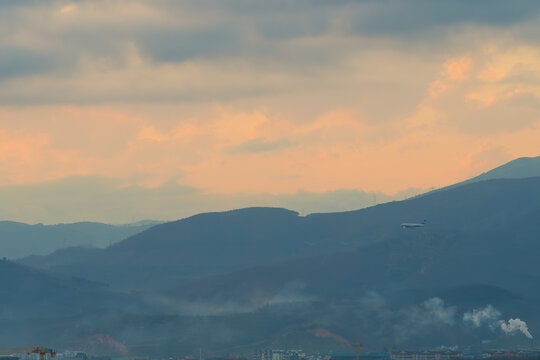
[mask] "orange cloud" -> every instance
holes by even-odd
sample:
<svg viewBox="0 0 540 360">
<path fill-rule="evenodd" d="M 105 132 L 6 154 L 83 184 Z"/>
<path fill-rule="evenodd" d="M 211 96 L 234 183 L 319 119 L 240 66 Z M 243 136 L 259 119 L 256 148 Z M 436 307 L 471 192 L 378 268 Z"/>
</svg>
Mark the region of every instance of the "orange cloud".
<svg viewBox="0 0 540 360">
<path fill-rule="evenodd" d="M 496 96 L 484 93 L 476 92 L 472 92 L 467 95 L 468 100 L 469 99 L 478 102 L 482 108 L 488 107 L 492 105 L 496 99 Z"/>
<path fill-rule="evenodd" d="M 60 13 L 64 15 L 66 15 L 75 12 L 77 9 L 77 5 L 75 4 L 69 4 L 64 6 L 60 9 Z"/>
<path fill-rule="evenodd" d="M 527 130 L 514 134 L 501 134 L 490 138 L 489 148 L 502 149 L 482 156 L 471 156 L 488 148 L 477 149 L 487 140 L 464 134 L 444 124 L 449 115 L 432 106 L 420 105 L 413 115 L 398 121 L 376 124 L 365 123 L 351 110 L 332 110 L 312 122 L 298 123 L 264 112 L 244 112 L 240 110 L 218 108 L 204 121 L 194 118 L 173 120 L 166 128 L 145 117 L 134 117 L 130 111 L 121 107 L 81 108 L 11 109 L 10 114 L 20 120 L 10 124 L 10 129 L 0 132 L 4 183 L 36 182 L 72 174 L 94 174 L 124 179 L 123 184 L 136 184 L 155 187 L 172 179 L 211 193 L 292 193 L 298 190 L 321 191 L 349 188 L 395 192 L 410 187 L 442 186 L 466 178 L 512 155 L 527 154 L 540 150 L 537 140 L 540 136 L 540 129 Z M 297 145 L 273 150 L 231 155 L 230 148 L 254 138 L 263 138 L 270 142 L 286 140 Z M 95 122 L 95 128 L 80 128 L 94 137 L 92 142 L 79 141 L 62 144 L 62 137 L 74 132 L 77 127 L 63 128 L 69 121 L 91 119 L 99 113 L 105 117 Z M 118 141 L 113 151 L 95 152 L 96 144 Z M 42 129 L 33 130 L 23 124 L 38 117 L 42 120 Z M 119 130 L 128 136 L 119 137 L 114 134 Z"/>
<path fill-rule="evenodd" d="M 444 71 L 445 76 L 450 80 L 462 80 L 466 78 L 467 74 L 471 68 L 472 60 L 469 56 L 463 56 L 463 57 L 452 59 L 447 60 L 443 65 Z"/>
<path fill-rule="evenodd" d="M 506 70 L 503 68 L 497 68 L 489 66 L 483 70 L 479 72 L 478 72 L 477 76 L 479 80 L 487 82 L 494 82 L 499 81 L 505 77 L 506 75 Z"/>
<path fill-rule="evenodd" d="M 280 67 L 274 72 L 261 73 L 263 66 L 249 64 L 241 75 L 229 70 L 240 68 L 241 60 L 188 62 L 171 64 L 152 62 L 133 46 L 126 48 L 127 63 L 117 66 L 91 59 L 81 64 L 81 73 L 65 80 L 52 76 L 36 77 L 29 82 L 56 89 L 88 90 L 90 94 L 101 94 L 106 87 L 106 97 L 117 99 L 116 95 L 129 93 L 128 85 L 141 84 L 137 91 L 153 96 L 175 94 L 170 101 L 109 102 L 105 105 L 68 106 L 60 105 L 0 108 L 3 124 L 3 183 L 34 182 L 72 174 L 94 174 L 123 179 L 123 183 L 156 186 L 172 180 L 213 193 L 254 192 L 291 193 L 301 189 L 316 191 L 349 188 L 395 192 L 410 187 L 442 186 L 462 179 L 506 156 L 539 152 L 538 131 L 531 129 L 533 119 L 504 132 L 511 120 L 496 107 L 507 100 L 529 100 L 540 96 L 540 86 L 532 77 L 523 82 L 523 74 L 540 74 L 533 61 L 540 59 L 540 52 L 527 51 L 526 66 L 520 67 L 510 49 L 471 49 L 466 56 L 451 58 L 442 64 L 405 53 L 403 58 L 373 51 L 366 57 L 352 56 L 340 66 L 307 69 L 305 73 L 289 74 Z M 489 161 L 473 155 L 484 142 L 501 152 L 490 152 Z M 231 91 L 247 92 L 249 96 L 232 99 L 224 95 Z M 267 91 L 260 96 L 252 95 L 252 90 L 260 85 Z M 510 110 L 519 114 L 524 107 L 517 101 Z M 203 96 L 195 100 L 182 98 L 193 93 Z M 481 71 L 470 77 L 473 62 Z M 18 89 L 29 96 L 27 82 Z M 239 148 L 250 148 L 260 151 L 230 151 Z M 528 147 L 518 141 L 515 134 L 522 136 Z M 101 82 L 104 73 L 111 75 Z M 16 171 L 24 163 L 24 171 Z"/>
<path fill-rule="evenodd" d="M 144 126 L 139 130 L 138 137 L 139 139 L 146 140 L 150 140 L 159 142 L 164 141 L 170 139 L 167 135 L 159 133 L 153 126 Z"/>
<path fill-rule="evenodd" d="M 0 129 L 0 160 L 6 162 L 12 159 L 19 163 L 22 163 L 30 161 L 40 153 L 50 142 L 49 137 L 45 134 L 37 134 L 17 136 L 9 133 L 8 131 Z"/>
<path fill-rule="evenodd" d="M 431 84 L 428 91 L 431 98 L 436 99 L 448 89 L 448 86 L 440 80 L 436 80 L 431 83 Z"/>
</svg>

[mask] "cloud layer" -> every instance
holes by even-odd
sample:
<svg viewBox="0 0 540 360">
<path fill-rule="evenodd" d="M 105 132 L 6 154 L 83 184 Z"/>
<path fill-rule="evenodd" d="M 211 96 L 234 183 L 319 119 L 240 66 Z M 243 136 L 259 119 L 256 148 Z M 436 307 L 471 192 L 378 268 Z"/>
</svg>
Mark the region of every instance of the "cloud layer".
<svg viewBox="0 0 540 360">
<path fill-rule="evenodd" d="M 0 163 L 0 186 L 47 183 L 71 175 L 112 178 L 122 186 L 156 188 L 172 183 L 206 194 L 252 194 L 254 199 L 263 194 L 295 194 L 300 190 L 319 193 L 349 189 L 395 193 L 403 189 L 439 187 L 465 179 L 518 156 L 531 156 L 540 154 L 540 60 L 539 27 L 540 5 L 535 1 L 506 2 L 502 1 L 341 1 L 325 2 L 316 0 L 259 2 L 243 1 L 47 1 L 0 4 Z"/>
</svg>

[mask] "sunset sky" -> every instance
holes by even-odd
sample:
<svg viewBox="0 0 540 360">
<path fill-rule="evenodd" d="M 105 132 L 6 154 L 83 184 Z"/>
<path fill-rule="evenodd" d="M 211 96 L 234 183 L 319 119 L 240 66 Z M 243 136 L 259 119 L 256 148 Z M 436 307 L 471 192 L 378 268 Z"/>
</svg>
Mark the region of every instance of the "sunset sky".
<svg viewBox="0 0 540 360">
<path fill-rule="evenodd" d="M 434 0 L 386 1 L 257 0 L 137 1 L 0 1 L 0 211 L 0 219 L 50 223 L 88 220 L 118 223 L 150 218 L 170 220 L 205 211 L 257 205 L 283 206 L 306 212 L 346 210 L 461 181 L 520 156 L 540 156 L 540 5 L 539 1 Z"/>
</svg>

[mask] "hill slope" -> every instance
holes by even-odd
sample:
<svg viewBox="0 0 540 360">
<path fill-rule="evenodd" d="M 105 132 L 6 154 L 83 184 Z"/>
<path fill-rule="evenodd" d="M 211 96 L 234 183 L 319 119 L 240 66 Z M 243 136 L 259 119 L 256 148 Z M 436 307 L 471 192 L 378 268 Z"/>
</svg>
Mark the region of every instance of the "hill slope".
<svg viewBox="0 0 540 360">
<path fill-rule="evenodd" d="M 383 205 L 375 208 L 349 213 L 312 216 L 320 226 L 327 223 L 329 217 L 342 217 L 334 223 L 344 223 L 344 217 L 355 217 L 358 235 L 388 231 L 389 237 L 351 250 L 285 262 L 270 266 L 259 266 L 231 274 L 204 278 L 179 289 L 178 293 L 192 298 L 225 301 L 237 300 L 267 302 L 290 284 L 301 283 L 306 296 L 316 296 L 320 299 L 351 298 L 373 290 L 404 299 L 405 294 L 418 290 L 421 297 L 452 287 L 472 283 L 484 283 L 500 286 L 521 294 L 540 298 L 540 262 L 535 260 L 540 252 L 540 178 L 510 180 L 494 180 L 466 185 L 458 188 L 403 202 Z M 429 220 L 426 228 L 400 229 L 391 233 L 386 227 L 398 228 L 399 220 L 425 218 Z M 373 219 L 373 223 L 366 223 L 365 218 Z M 374 215 L 380 211 L 381 217 Z"/>
<path fill-rule="evenodd" d="M 524 157 L 513 160 L 509 162 L 473 178 L 468 182 L 475 182 L 488 180 L 505 178 L 509 179 L 513 178 L 517 178 L 540 177 L 540 156 L 536 157 Z"/>
<path fill-rule="evenodd" d="M 477 182 L 496 179 L 522 179 L 532 177 L 540 177 L 540 156 L 536 157 L 526 157 L 518 158 L 472 178 L 434 191 L 446 190 L 460 186 Z"/>
<path fill-rule="evenodd" d="M 263 208 L 253 208 L 220 213 L 212 213 L 202 214 L 178 221 L 159 225 L 103 250 L 65 249 L 49 256 L 23 259 L 23 263 L 47 269 L 58 274 L 79 276 L 109 283 L 126 288 L 147 288 L 166 287 L 196 276 L 214 273 L 222 273 L 268 261 L 278 260 L 299 254 L 317 254 L 308 248 L 302 249 L 304 242 L 301 225 L 302 220 L 297 213 L 283 209 Z"/>
<path fill-rule="evenodd" d="M 143 309 L 142 304 L 130 297 L 113 291 L 103 284 L 88 281 L 80 278 L 60 279 L 50 275 L 43 271 L 29 268 L 6 260 L 0 260 L 0 303 L 2 312 L 0 316 L 1 320 L 12 319 L 21 320 L 34 317 L 45 318 L 53 318 L 93 313 L 105 310 L 109 311 L 115 309 Z"/>
</svg>

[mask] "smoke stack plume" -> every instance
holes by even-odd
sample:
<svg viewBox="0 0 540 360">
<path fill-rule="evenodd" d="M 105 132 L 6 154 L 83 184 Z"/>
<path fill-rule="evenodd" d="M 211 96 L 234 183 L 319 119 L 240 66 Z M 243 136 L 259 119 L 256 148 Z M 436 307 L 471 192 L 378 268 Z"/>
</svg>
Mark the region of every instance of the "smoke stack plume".
<svg viewBox="0 0 540 360">
<path fill-rule="evenodd" d="M 493 324 L 496 320 L 500 318 L 501 312 L 494 308 L 492 305 L 488 304 L 485 308 L 479 309 L 475 309 L 471 312 L 468 312 L 463 315 L 463 321 L 473 324 L 476 327 L 481 327 L 484 323 L 488 323 L 493 329 Z"/>
<path fill-rule="evenodd" d="M 528 328 L 526 322 L 518 318 L 511 318 L 507 321 L 502 320 L 498 320 L 501 314 L 501 312 L 496 309 L 491 305 L 487 305 L 486 307 L 479 309 L 475 309 L 471 312 L 464 313 L 463 317 L 463 321 L 476 327 L 480 327 L 484 324 L 488 324 L 492 331 L 499 329 L 508 335 L 512 335 L 519 331 L 532 341 L 533 337 Z"/>
<path fill-rule="evenodd" d="M 514 319 L 511 318 L 506 322 L 502 320 L 500 322 L 500 329 L 507 334 L 512 334 L 518 331 L 519 331 L 524 334 L 527 338 L 532 339 L 533 339 L 533 337 L 528 328 L 527 324 L 523 321 L 518 318 Z"/>
</svg>

